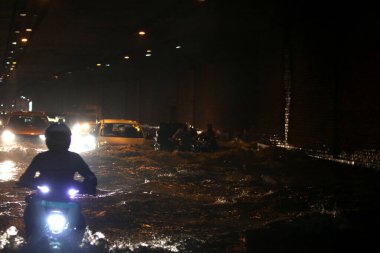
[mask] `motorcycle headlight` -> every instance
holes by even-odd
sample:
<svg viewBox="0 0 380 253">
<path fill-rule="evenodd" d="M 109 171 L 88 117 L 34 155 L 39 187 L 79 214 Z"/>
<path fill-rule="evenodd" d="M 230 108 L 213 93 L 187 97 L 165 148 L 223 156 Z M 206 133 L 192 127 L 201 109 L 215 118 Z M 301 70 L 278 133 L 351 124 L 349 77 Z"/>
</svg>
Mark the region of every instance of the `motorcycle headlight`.
<svg viewBox="0 0 380 253">
<path fill-rule="evenodd" d="M 13 133 L 9 130 L 5 130 L 4 132 L 3 130 L 2 137 L 1 135 L 3 141 L 6 142 L 10 142 L 14 140 L 15 138 L 15 134 Z"/>
<path fill-rule="evenodd" d="M 48 186 L 42 185 L 44 186 L 37 186 L 37 187 L 41 192 L 42 193 L 47 194 L 45 193 L 49 193 L 50 190 Z"/>
<path fill-rule="evenodd" d="M 75 197 L 75 196 L 79 191 L 79 190 L 72 188 L 68 190 L 68 194 L 70 197 L 71 198 Z"/>
<path fill-rule="evenodd" d="M 52 211 L 47 218 L 47 225 L 49 230 L 54 234 L 59 234 L 63 232 L 68 226 L 68 224 L 65 215 L 60 211 Z"/>
</svg>

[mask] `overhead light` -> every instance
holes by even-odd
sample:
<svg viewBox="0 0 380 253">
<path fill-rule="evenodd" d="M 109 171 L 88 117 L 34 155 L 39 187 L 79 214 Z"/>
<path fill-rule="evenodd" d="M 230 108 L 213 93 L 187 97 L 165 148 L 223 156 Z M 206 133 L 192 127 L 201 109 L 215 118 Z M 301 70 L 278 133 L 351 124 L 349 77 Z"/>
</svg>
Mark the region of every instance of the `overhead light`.
<svg viewBox="0 0 380 253">
<path fill-rule="evenodd" d="M 109 67 L 110 67 L 110 64 L 107 64 L 104 66 Z"/>
<path fill-rule="evenodd" d="M 145 31 L 142 30 L 137 33 L 141 36 L 142 36 L 146 35 Z"/>
<path fill-rule="evenodd" d="M 26 28 L 27 33 L 28 32 L 32 32 L 32 29 L 30 28 Z"/>
<path fill-rule="evenodd" d="M 177 48 L 175 49 L 180 49 L 182 47 L 179 45 L 175 47 Z"/>
<path fill-rule="evenodd" d="M 27 14 L 25 13 L 20 13 L 19 15 L 23 17 L 27 16 Z"/>
<path fill-rule="evenodd" d="M 29 41 L 28 40 L 27 38 L 23 38 L 22 37 L 21 42 L 25 43 Z"/>
<path fill-rule="evenodd" d="M 21 32 L 18 30 L 13 31 L 18 34 Z"/>
<path fill-rule="evenodd" d="M 13 61 L 12 64 L 15 65 L 18 63 L 15 61 Z"/>
<path fill-rule="evenodd" d="M 149 53 L 153 52 L 149 49 L 145 52 Z"/>
<path fill-rule="evenodd" d="M 103 65 L 101 63 L 97 63 L 96 65 L 97 67 L 101 67 Z"/>
<path fill-rule="evenodd" d="M 124 55 L 124 59 L 129 59 L 130 57 L 126 55 L 125 57 Z"/>
<path fill-rule="evenodd" d="M 13 45 L 17 45 L 17 42 L 12 42 Z"/>
<path fill-rule="evenodd" d="M 148 53 L 144 56 L 149 57 L 153 54 L 149 53 Z"/>
</svg>

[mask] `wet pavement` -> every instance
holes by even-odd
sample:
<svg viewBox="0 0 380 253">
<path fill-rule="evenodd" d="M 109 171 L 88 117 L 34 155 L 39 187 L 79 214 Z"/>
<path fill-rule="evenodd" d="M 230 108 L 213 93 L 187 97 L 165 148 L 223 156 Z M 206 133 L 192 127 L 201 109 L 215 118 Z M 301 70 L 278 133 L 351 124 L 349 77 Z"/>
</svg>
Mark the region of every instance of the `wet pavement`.
<svg viewBox="0 0 380 253">
<path fill-rule="evenodd" d="M 108 146 L 81 154 L 98 177 L 98 197 L 83 196 L 79 198 L 88 226 L 84 242 L 81 249 L 84 252 L 299 252 L 341 251 L 356 248 L 361 250 L 374 245 L 380 222 L 380 175 L 378 170 L 350 166 L 312 158 L 299 151 L 291 151 L 275 148 L 267 148 L 260 150 L 253 144 L 231 142 L 224 145 L 218 152 L 202 153 L 156 151 L 150 146 L 130 147 L 122 146 L 112 147 Z M 36 153 L 45 148 L 29 145 L 0 148 L 0 252 L 17 252 L 24 246 L 22 214 L 25 206 L 24 197 L 31 191 L 14 187 L 15 182 Z"/>
</svg>

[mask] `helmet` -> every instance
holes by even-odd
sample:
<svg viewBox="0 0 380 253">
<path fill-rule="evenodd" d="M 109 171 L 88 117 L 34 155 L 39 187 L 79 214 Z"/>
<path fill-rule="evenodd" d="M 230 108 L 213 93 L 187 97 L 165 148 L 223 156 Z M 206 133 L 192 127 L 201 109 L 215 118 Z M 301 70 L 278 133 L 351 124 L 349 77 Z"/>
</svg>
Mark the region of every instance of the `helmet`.
<svg viewBox="0 0 380 253">
<path fill-rule="evenodd" d="M 66 125 L 62 123 L 53 123 L 45 130 L 46 144 L 49 150 L 62 151 L 68 150 L 71 142 L 71 132 L 70 128 Z"/>
</svg>

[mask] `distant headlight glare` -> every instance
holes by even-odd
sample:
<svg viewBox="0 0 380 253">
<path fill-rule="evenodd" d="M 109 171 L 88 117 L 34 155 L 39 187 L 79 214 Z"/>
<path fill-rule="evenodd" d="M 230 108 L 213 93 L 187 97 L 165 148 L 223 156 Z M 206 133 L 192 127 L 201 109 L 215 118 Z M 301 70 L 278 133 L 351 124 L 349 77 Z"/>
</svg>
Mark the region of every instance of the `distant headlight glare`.
<svg viewBox="0 0 380 253">
<path fill-rule="evenodd" d="M 3 141 L 6 142 L 10 142 L 14 140 L 15 138 L 15 134 L 14 134 L 10 131 L 9 130 L 5 130 L 4 132 L 3 130 L 2 137 L 1 135 Z"/>
<path fill-rule="evenodd" d="M 76 123 L 76 124 L 72 126 L 71 130 L 73 135 L 79 134 L 80 132 L 81 127 L 79 123 Z"/>
</svg>

